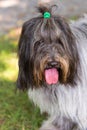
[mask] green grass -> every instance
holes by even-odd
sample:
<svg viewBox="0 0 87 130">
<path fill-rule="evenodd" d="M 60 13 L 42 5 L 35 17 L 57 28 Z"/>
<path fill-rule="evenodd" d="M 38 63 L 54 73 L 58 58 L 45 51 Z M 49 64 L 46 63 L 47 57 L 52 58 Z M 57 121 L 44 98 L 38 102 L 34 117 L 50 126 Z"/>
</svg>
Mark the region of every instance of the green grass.
<svg viewBox="0 0 87 130">
<path fill-rule="evenodd" d="M 17 39 L 15 35 L 13 33 L 13 37 L 8 35 L 0 37 L 0 130 L 38 130 L 41 124 L 43 119 L 44 119 L 44 116 L 40 115 L 39 109 L 34 107 L 33 103 L 30 102 L 27 95 L 27 92 L 18 92 L 20 91 L 15 92 L 16 86 L 16 82 L 18 70 L 17 61 Z"/>
</svg>

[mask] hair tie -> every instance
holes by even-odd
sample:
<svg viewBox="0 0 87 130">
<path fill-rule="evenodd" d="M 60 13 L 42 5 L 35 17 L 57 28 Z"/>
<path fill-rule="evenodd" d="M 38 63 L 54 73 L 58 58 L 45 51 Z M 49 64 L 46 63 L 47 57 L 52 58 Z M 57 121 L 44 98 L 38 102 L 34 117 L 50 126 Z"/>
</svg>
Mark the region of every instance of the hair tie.
<svg viewBox="0 0 87 130">
<path fill-rule="evenodd" d="M 51 16 L 52 15 L 48 12 L 45 12 L 44 15 L 43 15 L 45 19 L 49 19 Z"/>
</svg>

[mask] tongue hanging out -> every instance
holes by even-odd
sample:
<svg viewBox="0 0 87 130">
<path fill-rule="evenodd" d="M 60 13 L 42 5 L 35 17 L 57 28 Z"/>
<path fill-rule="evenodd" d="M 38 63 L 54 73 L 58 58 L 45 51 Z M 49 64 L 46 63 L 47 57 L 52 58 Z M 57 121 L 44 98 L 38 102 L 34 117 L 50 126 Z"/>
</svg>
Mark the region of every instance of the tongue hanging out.
<svg viewBox="0 0 87 130">
<path fill-rule="evenodd" d="M 52 68 L 50 69 L 46 69 L 45 72 L 45 78 L 46 82 L 50 85 L 51 84 L 56 84 L 58 81 L 59 76 L 58 72 L 56 68 Z"/>
</svg>

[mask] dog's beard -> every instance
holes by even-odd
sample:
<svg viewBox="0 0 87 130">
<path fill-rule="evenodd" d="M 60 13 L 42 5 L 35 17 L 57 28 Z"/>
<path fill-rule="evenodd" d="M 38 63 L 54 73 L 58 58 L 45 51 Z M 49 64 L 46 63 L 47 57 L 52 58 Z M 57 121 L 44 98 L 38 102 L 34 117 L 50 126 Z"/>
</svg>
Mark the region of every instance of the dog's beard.
<svg viewBox="0 0 87 130">
<path fill-rule="evenodd" d="M 35 59 L 34 64 L 34 68 L 33 75 L 34 73 L 34 78 L 36 85 L 40 85 L 42 83 L 46 83 L 48 85 L 54 84 L 58 84 L 59 82 L 62 83 L 66 83 L 67 81 L 67 79 L 69 75 L 69 62 L 67 58 L 61 58 L 63 57 L 56 56 L 56 58 L 52 58 L 55 60 L 53 60 L 50 58 L 46 56 L 47 57 L 43 57 L 40 61 L 37 61 L 37 58 Z"/>
</svg>

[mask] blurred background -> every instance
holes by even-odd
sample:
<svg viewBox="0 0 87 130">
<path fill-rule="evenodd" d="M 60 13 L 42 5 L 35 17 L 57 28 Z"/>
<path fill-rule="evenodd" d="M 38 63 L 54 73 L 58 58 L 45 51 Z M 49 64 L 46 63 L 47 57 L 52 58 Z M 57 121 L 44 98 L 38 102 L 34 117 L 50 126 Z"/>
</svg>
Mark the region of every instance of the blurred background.
<svg viewBox="0 0 87 130">
<path fill-rule="evenodd" d="M 36 5 L 37 7 L 38 0 L 0 0 L 0 34 L 6 33 L 9 30 L 13 28 L 21 26 L 23 22 L 31 18 L 32 16 L 37 15 L 37 13 L 35 9 Z M 72 1 L 68 0 L 39 0 L 39 2 L 47 1 L 51 3 L 56 4 L 58 5 L 58 9 L 57 13 L 60 14 L 61 14 L 68 17 L 77 17 L 82 15 L 87 12 L 87 0 L 70 0 Z"/>
<path fill-rule="evenodd" d="M 17 47 L 19 38 L 21 30 L 23 23 L 34 16 L 38 15 L 36 12 L 35 8 L 37 5 L 37 3 L 48 2 L 50 2 L 50 4 L 57 4 L 59 9 L 55 12 L 71 19 L 76 19 L 81 16 L 85 13 L 87 13 L 87 0 L 39 0 L 39 2 L 36 0 L 0 0 L 0 130 L 38 130 L 38 129 L 42 122 L 46 117 L 45 115 L 41 116 L 38 108 L 35 108 L 33 104 L 28 99 L 27 92 L 23 93 L 23 92 L 14 91 L 16 90 L 16 82 L 18 71 L 18 66 Z"/>
</svg>

